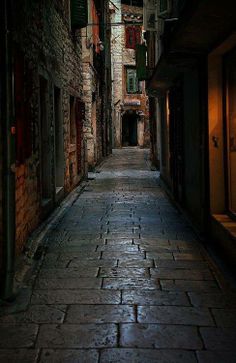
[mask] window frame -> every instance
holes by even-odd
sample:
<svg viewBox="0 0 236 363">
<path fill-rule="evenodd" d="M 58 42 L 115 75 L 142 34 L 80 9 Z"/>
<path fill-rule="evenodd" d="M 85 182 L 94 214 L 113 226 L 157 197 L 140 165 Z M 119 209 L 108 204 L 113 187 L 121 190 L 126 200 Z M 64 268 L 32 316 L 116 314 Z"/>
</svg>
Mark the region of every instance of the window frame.
<svg viewBox="0 0 236 363">
<path fill-rule="evenodd" d="M 126 93 L 129 94 L 142 94 L 142 91 L 141 82 L 138 81 L 137 75 L 137 71 L 135 67 L 133 67 L 127 66 L 126 68 L 125 66 L 126 80 Z M 130 90 L 129 80 L 134 80 L 133 91 Z M 133 73 L 133 76 L 130 76 L 128 75 L 132 73 Z M 135 85 L 136 82 L 136 87 L 134 87 Z"/>
</svg>

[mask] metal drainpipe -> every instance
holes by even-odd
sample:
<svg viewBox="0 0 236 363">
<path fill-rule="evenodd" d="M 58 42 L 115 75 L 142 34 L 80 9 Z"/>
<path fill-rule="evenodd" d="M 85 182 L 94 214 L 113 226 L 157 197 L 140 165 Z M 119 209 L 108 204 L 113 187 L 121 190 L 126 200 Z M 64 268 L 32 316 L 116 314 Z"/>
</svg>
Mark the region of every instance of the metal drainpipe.
<svg viewBox="0 0 236 363">
<path fill-rule="evenodd" d="M 1 291 L 1 298 L 5 300 L 10 300 L 13 296 L 14 264 L 15 264 L 15 169 L 15 143 L 14 120 L 13 116 L 14 112 L 13 93 L 12 52 L 12 44 L 10 26 L 12 12 L 11 11 L 12 1 L 4 0 L 3 5 L 3 19 L 2 26 L 4 27 L 2 49 L 3 49 L 2 78 L 2 127 L 3 161 L 3 271 Z"/>
</svg>

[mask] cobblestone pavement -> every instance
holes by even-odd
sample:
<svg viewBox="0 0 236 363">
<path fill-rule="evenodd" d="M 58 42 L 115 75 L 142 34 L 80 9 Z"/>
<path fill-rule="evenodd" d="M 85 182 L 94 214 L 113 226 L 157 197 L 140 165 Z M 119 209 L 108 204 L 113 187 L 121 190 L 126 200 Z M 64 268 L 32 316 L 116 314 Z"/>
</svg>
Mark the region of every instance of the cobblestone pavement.
<svg viewBox="0 0 236 363">
<path fill-rule="evenodd" d="M 113 156 L 108 158 L 94 180 L 90 181 L 84 191 L 48 238 L 48 249 L 35 280 L 32 293 L 26 288 L 18 305 L 2 312 L 0 319 L 0 362 L 37 363 L 59 362 L 72 363 L 150 363 L 154 362 L 193 363 L 236 363 L 236 292 L 224 278 L 198 242 L 194 233 L 183 217 L 170 203 L 158 183 L 158 173 L 150 170 L 146 161 L 147 151 L 133 148 L 114 151 Z M 30 296 L 29 305 L 25 303 Z"/>
</svg>

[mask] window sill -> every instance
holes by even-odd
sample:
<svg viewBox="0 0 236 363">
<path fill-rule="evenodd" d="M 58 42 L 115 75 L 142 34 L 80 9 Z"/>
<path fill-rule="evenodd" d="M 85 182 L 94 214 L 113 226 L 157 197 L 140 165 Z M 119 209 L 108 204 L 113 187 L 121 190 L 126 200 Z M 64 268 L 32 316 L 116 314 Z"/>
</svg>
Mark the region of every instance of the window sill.
<svg viewBox="0 0 236 363">
<path fill-rule="evenodd" d="M 216 221 L 226 230 L 229 235 L 235 239 L 236 239 L 236 221 L 232 219 L 229 215 L 225 214 L 215 214 L 211 217 Z"/>
</svg>

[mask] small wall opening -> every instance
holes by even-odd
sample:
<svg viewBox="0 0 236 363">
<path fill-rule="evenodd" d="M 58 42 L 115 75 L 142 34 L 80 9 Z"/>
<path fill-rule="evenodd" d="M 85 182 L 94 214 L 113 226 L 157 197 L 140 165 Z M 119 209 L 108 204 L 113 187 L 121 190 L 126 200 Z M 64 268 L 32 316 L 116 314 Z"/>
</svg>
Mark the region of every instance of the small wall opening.
<svg viewBox="0 0 236 363">
<path fill-rule="evenodd" d="M 122 146 L 137 146 L 138 141 L 137 138 L 137 120 L 138 116 L 134 113 L 126 113 L 123 115 L 122 122 Z"/>
</svg>

